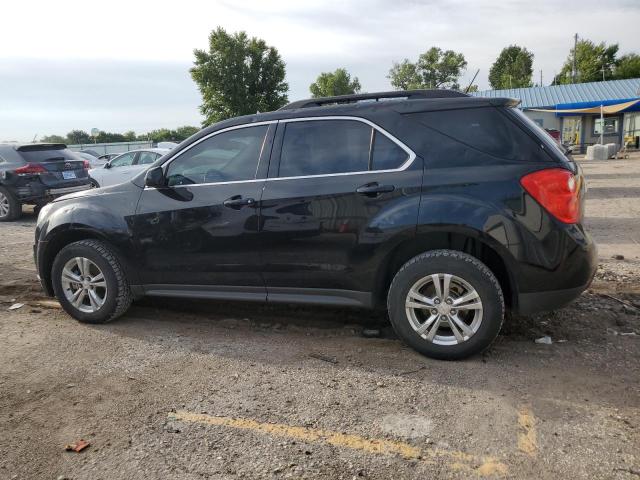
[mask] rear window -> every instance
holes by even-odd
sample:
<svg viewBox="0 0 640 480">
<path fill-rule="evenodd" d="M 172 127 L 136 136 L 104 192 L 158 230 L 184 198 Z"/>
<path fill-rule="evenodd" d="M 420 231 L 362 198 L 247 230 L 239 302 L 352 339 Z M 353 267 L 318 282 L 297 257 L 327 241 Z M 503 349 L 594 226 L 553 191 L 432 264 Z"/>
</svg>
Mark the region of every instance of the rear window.
<svg viewBox="0 0 640 480">
<path fill-rule="evenodd" d="M 491 158 L 513 161 L 540 161 L 542 153 L 539 144 L 504 114 L 492 107 L 488 108 L 465 109 L 442 111 L 424 112 L 406 115 L 443 136 L 433 141 L 447 154 L 448 158 L 457 165 L 469 165 L 487 163 Z M 455 141 L 456 145 L 451 142 Z"/>
<path fill-rule="evenodd" d="M 61 149 L 48 149 L 20 150 L 17 152 L 26 162 L 31 163 L 59 160 L 70 160 L 77 161 L 81 159 L 74 155 L 70 150 L 65 148 Z"/>
</svg>

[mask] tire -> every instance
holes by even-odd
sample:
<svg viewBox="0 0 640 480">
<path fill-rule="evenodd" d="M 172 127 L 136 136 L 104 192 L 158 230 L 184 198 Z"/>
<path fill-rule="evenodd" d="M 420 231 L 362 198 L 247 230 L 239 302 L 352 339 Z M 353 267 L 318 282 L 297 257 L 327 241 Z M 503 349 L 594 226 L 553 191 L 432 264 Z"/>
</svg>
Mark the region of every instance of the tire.
<svg viewBox="0 0 640 480">
<path fill-rule="evenodd" d="M 6 187 L 0 186 L 0 222 L 16 220 L 20 218 L 22 214 L 22 205 L 18 199 Z"/>
<path fill-rule="evenodd" d="M 457 360 L 479 353 L 491 345 L 497 336 L 503 323 L 505 308 L 503 295 L 499 282 L 486 265 L 473 256 L 453 250 L 434 250 L 416 256 L 401 267 L 392 281 L 387 298 L 387 303 L 390 320 L 397 335 L 409 346 L 428 357 L 445 360 Z M 449 275 L 449 300 L 437 294 L 435 277 L 442 294 L 445 289 L 445 274 Z M 466 328 L 459 328 L 461 320 Z M 417 300 L 414 292 L 422 296 Z M 411 290 L 412 296 L 408 297 Z"/>
<path fill-rule="evenodd" d="M 90 184 L 91 188 L 100 188 L 100 186 L 98 182 L 95 179 L 91 178 L 90 179 Z"/>
<path fill-rule="evenodd" d="M 57 255 L 52 265 L 52 284 L 56 296 L 65 311 L 80 322 L 96 324 L 105 323 L 115 319 L 126 312 L 132 301 L 132 295 L 122 267 L 114 251 L 106 243 L 96 240 L 83 240 L 66 245 Z M 63 269 L 69 270 L 77 276 L 82 272 L 76 258 L 89 260 L 88 276 L 98 279 L 96 272 L 103 273 L 104 283 L 102 279 L 95 281 L 96 286 L 94 290 L 96 300 L 102 300 L 102 304 L 94 306 L 94 302 L 89 292 L 80 295 L 85 299 L 77 307 L 68 296 L 78 291 L 78 283 L 73 280 L 70 284 L 67 276 L 63 280 Z"/>
</svg>

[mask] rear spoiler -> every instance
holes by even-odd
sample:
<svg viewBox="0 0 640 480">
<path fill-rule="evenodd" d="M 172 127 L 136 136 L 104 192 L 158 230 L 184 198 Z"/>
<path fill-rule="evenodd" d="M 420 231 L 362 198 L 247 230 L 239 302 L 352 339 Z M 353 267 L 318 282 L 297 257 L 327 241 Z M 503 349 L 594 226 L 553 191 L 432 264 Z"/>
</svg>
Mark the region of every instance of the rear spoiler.
<svg viewBox="0 0 640 480">
<path fill-rule="evenodd" d="M 27 152 L 32 151 L 55 150 L 60 150 L 68 148 L 65 144 L 57 143 L 37 143 L 33 144 L 21 145 L 15 148 L 16 151 Z"/>
</svg>

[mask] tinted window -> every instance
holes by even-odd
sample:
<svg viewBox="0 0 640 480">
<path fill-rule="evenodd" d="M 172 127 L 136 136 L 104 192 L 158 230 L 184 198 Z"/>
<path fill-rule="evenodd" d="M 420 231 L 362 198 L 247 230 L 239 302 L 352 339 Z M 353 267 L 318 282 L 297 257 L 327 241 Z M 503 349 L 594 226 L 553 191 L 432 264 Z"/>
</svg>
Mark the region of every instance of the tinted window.
<svg viewBox="0 0 640 480">
<path fill-rule="evenodd" d="M 28 163 L 34 163 L 53 160 L 72 160 L 76 161 L 79 159 L 69 149 L 64 148 L 62 149 L 45 149 L 21 150 L 17 153 Z"/>
<path fill-rule="evenodd" d="M 142 165 L 150 164 L 154 162 L 160 155 L 156 153 L 152 152 L 140 152 L 138 159 L 137 164 Z"/>
<path fill-rule="evenodd" d="M 447 150 L 456 150 L 457 158 L 450 158 L 457 163 L 474 164 L 474 158 L 480 163 L 487 160 L 483 155 L 501 159 L 526 161 L 539 160 L 541 153 L 539 145 L 511 120 L 494 108 L 476 108 L 445 111 L 426 112 L 408 115 L 413 119 L 455 141 L 460 144 L 456 147 L 450 145 Z"/>
<path fill-rule="evenodd" d="M 408 153 L 385 135 L 377 131 L 376 130 L 372 155 L 372 170 L 378 170 L 397 169 L 408 159 Z"/>
<path fill-rule="evenodd" d="M 136 152 L 130 152 L 132 153 L 127 153 L 119 156 L 113 159 L 110 163 L 111 167 L 117 167 L 128 166 L 132 165 L 135 157 Z"/>
<path fill-rule="evenodd" d="M 237 129 L 215 135 L 197 144 L 171 162 L 167 171 L 168 185 L 178 185 L 247 180 L 254 179 L 262 147 L 268 126 L 264 125 Z"/>
<path fill-rule="evenodd" d="M 283 141 L 279 172 L 279 177 L 301 176 L 364 171 L 368 170 L 369 157 L 372 129 L 369 125 L 358 121 L 346 120 L 320 120 L 316 121 L 291 122 L 286 124 Z"/>
</svg>

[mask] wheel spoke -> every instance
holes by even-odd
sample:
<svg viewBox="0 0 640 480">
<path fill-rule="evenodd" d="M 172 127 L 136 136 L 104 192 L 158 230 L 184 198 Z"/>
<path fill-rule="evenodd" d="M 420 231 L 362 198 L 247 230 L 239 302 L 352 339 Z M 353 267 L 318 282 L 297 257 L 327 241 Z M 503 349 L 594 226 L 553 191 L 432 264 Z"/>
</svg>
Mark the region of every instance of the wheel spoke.
<svg viewBox="0 0 640 480">
<path fill-rule="evenodd" d="M 91 290 L 88 291 L 90 303 L 92 308 L 95 310 L 99 309 L 102 304 L 102 301 L 98 296 L 95 291 Z"/>
<path fill-rule="evenodd" d="M 67 268 L 63 268 L 62 274 L 63 278 L 71 282 L 81 282 L 82 280 L 80 277 Z"/>
<path fill-rule="evenodd" d="M 456 306 L 456 309 L 460 311 L 467 310 L 481 310 L 482 308 L 482 304 L 478 301 L 479 302 L 470 303 L 463 305 Z"/>
<path fill-rule="evenodd" d="M 77 309 L 84 301 L 84 300 L 86 293 L 84 289 L 80 288 L 74 294 L 72 299 L 72 303 Z"/>
<path fill-rule="evenodd" d="M 100 272 L 99 274 L 94 277 L 90 279 L 90 285 L 94 287 L 99 287 L 106 288 L 106 282 L 104 278 L 104 275 Z"/>
<path fill-rule="evenodd" d="M 473 300 L 479 297 L 479 296 L 475 290 L 472 290 L 472 291 L 461 297 L 455 300 L 454 299 L 453 305 L 459 308 L 458 306 L 467 302 L 471 300 Z"/>
<path fill-rule="evenodd" d="M 452 315 L 451 318 L 455 324 L 459 327 L 467 338 L 471 337 L 474 333 L 472 329 L 463 321 L 456 315 Z"/>
<path fill-rule="evenodd" d="M 84 259 L 80 257 L 77 257 L 74 259 L 77 267 L 80 274 L 80 276 L 84 277 L 85 276 L 84 265 Z"/>
<path fill-rule="evenodd" d="M 442 294 L 442 298 L 443 300 L 447 299 L 450 295 L 450 283 L 452 275 L 448 274 L 444 274 L 444 282 Z"/>
<path fill-rule="evenodd" d="M 419 304 L 424 304 L 424 306 L 416 307 L 412 307 L 415 308 L 427 308 L 430 306 L 434 306 L 434 304 L 433 299 L 431 299 L 427 297 L 412 289 L 409 293 L 408 296 L 413 299 L 421 303 Z M 409 301 L 406 303 L 410 303 Z"/>
<path fill-rule="evenodd" d="M 433 283 L 435 289 L 436 297 L 442 300 L 443 299 L 441 286 L 440 279 L 440 275 L 438 274 L 431 275 L 431 276 Z"/>
<path fill-rule="evenodd" d="M 439 315 L 431 315 L 416 331 L 419 335 L 423 335 L 433 323 L 439 319 Z"/>
<path fill-rule="evenodd" d="M 436 319 L 433 323 L 429 332 L 427 335 L 426 339 L 432 342 L 439 328 L 441 321 L 441 317 L 438 315 Z"/>
<path fill-rule="evenodd" d="M 456 324 L 452 319 L 451 317 L 447 317 L 447 321 L 456 339 L 457 343 L 462 343 L 464 340 L 464 338 L 456 325 Z"/>
</svg>

